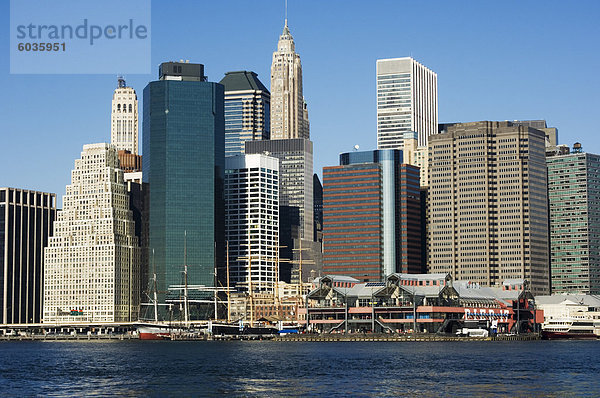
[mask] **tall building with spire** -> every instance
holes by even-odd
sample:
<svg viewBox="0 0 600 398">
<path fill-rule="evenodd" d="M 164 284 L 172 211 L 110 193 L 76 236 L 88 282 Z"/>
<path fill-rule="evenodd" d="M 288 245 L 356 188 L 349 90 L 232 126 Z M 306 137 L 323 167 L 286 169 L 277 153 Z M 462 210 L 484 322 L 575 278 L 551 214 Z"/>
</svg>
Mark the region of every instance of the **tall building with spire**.
<svg viewBox="0 0 600 398">
<path fill-rule="evenodd" d="M 277 49 L 273 54 L 271 73 L 271 139 L 310 138 L 307 107 L 303 97 L 302 74 L 302 68 L 299 54 L 295 53 L 295 44 L 286 20 L 282 35 L 279 39 Z"/>
<path fill-rule="evenodd" d="M 138 104 L 137 95 L 134 89 L 126 86 L 126 83 L 123 77 L 118 77 L 118 86 L 115 90 L 113 96 L 111 114 L 111 143 L 119 150 L 123 150 L 130 151 L 133 155 L 138 155 L 138 132 L 139 128 L 138 115 Z"/>
</svg>

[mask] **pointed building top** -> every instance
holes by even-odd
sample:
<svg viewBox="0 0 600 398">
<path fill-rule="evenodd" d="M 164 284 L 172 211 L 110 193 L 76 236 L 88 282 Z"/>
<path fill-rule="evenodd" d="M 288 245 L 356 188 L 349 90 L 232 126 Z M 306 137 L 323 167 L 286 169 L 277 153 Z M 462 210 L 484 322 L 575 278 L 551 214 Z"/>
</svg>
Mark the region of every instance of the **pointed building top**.
<svg viewBox="0 0 600 398">
<path fill-rule="evenodd" d="M 280 40 L 293 40 L 293 38 L 288 27 L 287 19 L 285 19 L 285 22 L 283 32 L 280 38 Z"/>
</svg>

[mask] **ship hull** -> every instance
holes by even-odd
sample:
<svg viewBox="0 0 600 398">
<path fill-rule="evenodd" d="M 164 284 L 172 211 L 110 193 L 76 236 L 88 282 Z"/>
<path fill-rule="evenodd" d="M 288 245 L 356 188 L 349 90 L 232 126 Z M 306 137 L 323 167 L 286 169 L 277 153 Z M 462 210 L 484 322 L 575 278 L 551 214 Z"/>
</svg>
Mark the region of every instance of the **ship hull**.
<svg viewBox="0 0 600 398">
<path fill-rule="evenodd" d="M 171 338 L 170 332 L 168 328 L 158 327 L 141 327 L 138 329 L 139 335 L 139 340 L 167 340 Z"/>
<path fill-rule="evenodd" d="M 546 340 L 551 340 L 574 339 L 596 339 L 599 337 L 593 333 L 580 333 L 562 332 L 542 331 L 542 338 Z"/>
</svg>

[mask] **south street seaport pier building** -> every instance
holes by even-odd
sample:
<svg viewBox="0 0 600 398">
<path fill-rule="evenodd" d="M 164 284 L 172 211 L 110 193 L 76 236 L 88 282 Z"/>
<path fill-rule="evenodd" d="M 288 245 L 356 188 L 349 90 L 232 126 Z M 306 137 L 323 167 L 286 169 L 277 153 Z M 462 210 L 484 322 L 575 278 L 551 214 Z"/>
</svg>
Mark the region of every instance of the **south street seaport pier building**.
<svg viewBox="0 0 600 398">
<path fill-rule="evenodd" d="M 543 312 L 534 310 L 533 297 L 525 280 L 505 280 L 500 287 L 484 287 L 468 281 L 453 281 L 450 274 L 396 274 L 389 275 L 383 282 L 371 282 L 361 283 L 356 279 L 344 276 L 325 276 L 315 280 L 312 291 L 308 295 L 308 330 L 324 333 L 345 333 L 367 332 L 388 333 L 419 332 L 455 334 L 462 327 L 481 328 L 500 333 L 534 331 L 543 320 Z"/>
</svg>

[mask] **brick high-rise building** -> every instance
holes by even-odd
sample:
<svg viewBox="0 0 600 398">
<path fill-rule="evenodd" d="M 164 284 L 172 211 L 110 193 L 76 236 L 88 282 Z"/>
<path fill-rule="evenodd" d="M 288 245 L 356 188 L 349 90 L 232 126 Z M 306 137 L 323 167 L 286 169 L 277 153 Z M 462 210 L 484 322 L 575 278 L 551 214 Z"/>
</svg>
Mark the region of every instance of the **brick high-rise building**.
<svg viewBox="0 0 600 398">
<path fill-rule="evenodd" d="M 344 153 L 340 155 L 340 166 L 325 167 L 323 173 L 323 211 L 324 235 L 323 242 L 324 262 L 323 269 L 325 274 L 348 275 L 363 281 L 379 281 L 393 273 L 421 273 L 423 268 L 421 260 L 421 212 L 419 182 L 419 168 L 402 163 L 402 150 L 382 150 Z"/>
</svg>

